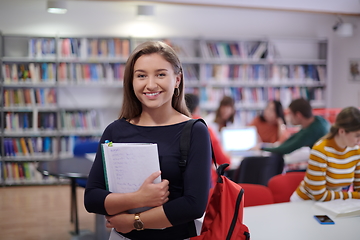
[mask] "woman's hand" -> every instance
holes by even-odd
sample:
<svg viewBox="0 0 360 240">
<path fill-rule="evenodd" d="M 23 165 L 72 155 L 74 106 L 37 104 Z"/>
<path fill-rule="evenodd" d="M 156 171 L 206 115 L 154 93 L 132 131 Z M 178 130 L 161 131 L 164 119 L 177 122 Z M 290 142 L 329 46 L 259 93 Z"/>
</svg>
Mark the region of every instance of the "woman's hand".
<svg viewBox="0 0 360 240">
<path fill-rule="evenodd" d="M 150 175 L 144 182 L 137 192 L 139 195 L 139 200 L 140 198 L 142 202 L 143 201 L 141 205 L 149 207 L 153 207 L 160 206 L 167 202 L 168 201 L 169 191 L 168 192 L 169 186 L 169 182 L 168 180 L 164 180 L 160 183 L 153 183 L 156 178 L 160 176 L 161 172 L 159 171 Z"/>
<path fill-rule="evenodd" d="M 134 214 L 122 213 L 112 216 L 105 216 L 106 220 L 107 220 L 106 225 L 107 228 L 113 228 L 117 231 L 123 233 L 127 233 L 133 230 L 134 228 L 133 224 L 134 222 Z"/>
</svg>

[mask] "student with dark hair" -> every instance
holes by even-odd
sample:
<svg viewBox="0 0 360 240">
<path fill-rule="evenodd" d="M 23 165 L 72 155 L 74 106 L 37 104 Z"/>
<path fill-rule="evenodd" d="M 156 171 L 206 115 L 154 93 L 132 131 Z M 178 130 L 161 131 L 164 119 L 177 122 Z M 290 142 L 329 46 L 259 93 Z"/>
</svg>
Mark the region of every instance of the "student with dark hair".
<svg viewBox="0 0 360 240">
<path fill-rule="evenodd" d="M 289 135 L 286 128 L 286 122 L 282 105 L 279 101 L 271 100 L 267 105 L 262 114 L 254 118 L 252 122 L 248 125 L 252 126 L 256 126 L 260 142 L 269 143 L 282 143 L 287 139 Z"/>
<path fill-rule="evenodd" d="M 216 161 L 217 164 L 220 165 L 226 163 L 230 164 L 231 160 L 229 156 L 223 151 L 221 143 L 214 132 L 214 130 L 210 127 L 208 127 L 211 142 Z M 185 100 L 189 110 L 191 113 L 193 118 L 196 119 L 201 118 L 200 115 L 199 97 L 194 94 L 188 93 L 186 94 L 185 95 Z M 211 170 L 212 184 L 212 186 L 215 186 L 218 176 L 214 167 Z"/>
<path fill-rule="evenodd" d="M 305 177 L 291 197 L 291 201 L 311 200 L 320 201 L 328 201 L 336 199 L 347 199 L 349 198 L 360 199 L 360 150 L 359 146 L 360 140 L 360 109 L 353 107 L 344 108 L 337 116 L 335 123 L 331 128 L 329 133 L 314 145 L 311 152 Z M 343 188 L 353 184 L 354 192 L 343 191 Z"/>
<path fill-rule="evenodd" d="M 289 106 L 289 112 L 290 120 L 292 125 L 301 125 L 301 130 L 290 137 L 280 145 L 277 147 L 264 147 L 260 149 L 279 154 L 287 154 L 292 152 L 303 147 L 307 147 L 311 148 L 321 137 L 328 133 L 330 127 L 329 122 L 320 116 L 314 116 L 312 113 L 312 108 L 310 104 L 307 100 L 302 98 L 293 100 Z"/>
<path fill-rule="evenodd" d="M 127 61 L 124 74 L 123 104 L 119 119 L 109 124 L 102 135 L 100 143 L 104 143 L 106 139 L 115 143 L 156 143 L 158 147 L 159 160 L 161 172 L 155 172 L 146 179 L 138 191 L 130 193 L 114 193 L 107 190 L 105 181 L 101 145 L 99 144 L 95 159 L 88 178 L 84 200 L 87 211 L 105 215 L 107 220 L 106 227 L 113 228 L 109 239 L 135 239 L 180 240 L 187 239 L 196 235 L 195 231 L 190 231 L 191 226 L 195 230 L 194 220 L 201 217 L 205 211 L 207 203 L 210 184 L 210 170 L 211 148 L 210 139 L 207 127 L 202 122 L 196 122 L 192 127 L 190 144 L 186 168 L 182 173 L 179 163 L 181 159 L 180 138 L 183 128 L 191 117 L 184 100 L 184 83 L 182 66 L 174 50 L 163 42 L 155 42 L 146 42 L 136 47 Z M 127 210 L 140 207 L 152 207 L 151 209 L 140 213 L 130 214 Z M 161 174 L 163 181 L 156 184 L 152 182 Z M 137 174 L 136 169 L 133 174 Z"/>
<path fill-rule="evenodd" d="M 200 113 L 199 115 L 200 110 L 199 105 L 199 97 L 196 95 L 191 93 L 187 93 L 186 95 L 185 93 L 185 99 L 186 105 L 188 108 L 191 114 L 194 117 L 194 115 L 198 116 L 194 118 L 197 118 L 200 117 Z"/>
<path fill-rule="evenodd" d="M 235 107 L 235 103 L 233 99 L 229 96 L 224 96 L 220 102 L 218 107 L 215 113 L 211 113 L 204 118 L 208 126 L 212 128 L 215 132 L 217 135 L 219 139 L 220 137 L 220 133 L 223 127 L 225 127 L 233 124 L 234 122 L 236 110 Z"/>
</svg>

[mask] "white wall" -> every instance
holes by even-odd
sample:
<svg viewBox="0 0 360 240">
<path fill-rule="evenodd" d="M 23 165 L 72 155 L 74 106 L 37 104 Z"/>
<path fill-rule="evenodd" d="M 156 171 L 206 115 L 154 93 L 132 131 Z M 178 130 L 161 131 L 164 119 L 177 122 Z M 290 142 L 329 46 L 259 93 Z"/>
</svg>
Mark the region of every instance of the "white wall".
<svg viewBox="0 0 360 240">
<path fill-rule="evenodd" d="M 45 0 L 0 0 L 0 30 L 5 34 L 49 35 L 72 36 L 93 35 L 147 37 L 203 37 L 223 39 L 232 39 L 254 37 L 327 37 L 330 42 L 329 87 L 328 101 L 329 107 L 344 107 L 348 105 L 360 106 L 360 83 L 350 82 L 347 78 L 348 58 L 360 58 L 360 17 L 343 17 L 344 20 L 353 23 L 359 27 L 355 29 L 355 36 L 348 38 L 340 38 L 333 33 L 332 27 L 337 19 L 335 15 L 298 12 L 273 11 L 232 8 L 223 8 L 162 4 L 157 4 L 155 10 L 156 16 L 151 20 L 145 21 L 137 20 L 135 15 L 136 11 L 136 3 L 124 2 L 68 1 L 68 13 L 64 15 L 58 15 L 50 14 L 45 11 L 46 5 Z"/>
<path fill-rule="evenodd" d="M 357 28 L 355 28 L 355 35 L 350 38 L 338 38 L 340 37 L 333 38 L 332 49 L 332 64 L 331 69 L 332 77 L 331 88 L 332 98 L 330 102 L 331 106 L 338 108 L 350 105 L 360 107 L 360 81 L 356 82 L 349 80 L 349 59 L 360 59 L 360 20 L 357 18 Z"/>
</svg>

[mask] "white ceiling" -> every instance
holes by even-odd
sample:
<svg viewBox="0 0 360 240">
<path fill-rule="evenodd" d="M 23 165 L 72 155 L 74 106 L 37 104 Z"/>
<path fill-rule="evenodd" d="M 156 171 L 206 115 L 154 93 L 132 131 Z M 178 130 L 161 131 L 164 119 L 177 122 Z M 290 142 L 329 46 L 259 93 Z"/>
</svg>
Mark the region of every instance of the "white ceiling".
<svg viewBox="0 0 360 240">
<path fill-rule="evenodd" d="M 149 2 L 168 3 L 175 4 L 198 5 L 206 5 L 215 6 L 234 7 L 253 8 L 270 9 L 296 11 L 317 12 L 324 13 L 328 13 L 350 15 L 356 15 L 360 16 L 360 0 L 154 0 L 156 1 L 148 0 L 144 0 L 141 2 Z M 101 0 L 104 1 L 125 1 L 123 0 Z M 130 2 L 135 2 L 133 1 L 127 1 Z"/>
<path fill-rule="evenodd" d="M 234 7 L 241 8 L 264 9 L 275 10 L 296 11 L 309 12 L 324 13 L 344 15 L 349 15 L 360 16 L 360 0 L 144 0 L 140 1 L 134 0 L 59 0 L 62 1 L 75 1 L 120 2 L 125 2 L 137 4 L 140 3 L 156 3 L 188 5 L 213 6 L 218 7 Z M 5 6 L 8 4 L 19 4 L 20 8 L 24 2 L 46 2 L 46 0 L 0 0 L 0 8 Z"/>
</svg>

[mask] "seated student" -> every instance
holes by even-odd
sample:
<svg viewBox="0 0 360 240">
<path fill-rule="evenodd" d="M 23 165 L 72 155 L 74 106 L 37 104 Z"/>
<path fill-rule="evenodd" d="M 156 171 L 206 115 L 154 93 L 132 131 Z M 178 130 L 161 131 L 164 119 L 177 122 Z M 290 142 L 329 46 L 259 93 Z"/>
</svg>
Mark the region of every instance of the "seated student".
<svg viewBox="0 0 360 240">
<path fill-rule="evenodd" d="M 222 148 L 221 143 L 214 132 L 214 130 L 210 127 L 208 127 L 211 142 L 216 161 L 217 164 L 220 165 L 226 163 L 230 164 L 231 161 L 228 155 L 225 154 Z M 186 95 L 185 93 L 185 98 L 186 104 L 191 114 L 193 119 L 201 118 L 200 115 L 199 99 L 197 95 L 189 93 L 187 93 Z M 214 167 L 211 170 L 212 186 L 215 186 L 217 179 L 217 174 Z"/>
<path fill-rule="evenodd" d="M 312 149 L 305 177 L 291 197 L 291 201 L 309 200 L 322 201 L 328 201 L 336 199 L 347 199 L 349 198 L 360 199 L 360 149 L 358 144 L 360 143 L 360 110 L 354 107 L 346 107 L 337 115 L 335 123 L 331 128 L 329 133 L 315 144 Z M 346 192 L 341 189 L 353 184 L 355 192 Z"/>
<path fill-rule="evenodd" d="M 320 116 L 314 116 L 312 112 L 312 108 L 309 102 L 302 98 L 298 98 L 300 99 L 293 100 L 289 106 L 289 112 L 291 124 L 296 125 L 301 125 L 301 130 L 290 137 L 280 145 L 276 147 L 261 147 L 261 150 L 267 151 L 283 156 L 284 154 L 288 154 L 305 147 L 311 148 L 320 138 L 327 134 L 330 126 L 328 121 Z M 303 160 L 307 160 L 308 152 Z M 285 160 L 285 164 L 292 163 Z M 288 161 L 291 161 L 291 158 L 288 158 Z"/>
<path fill-rule="evenodd" d="M 289 135 L 286 129 L 286 123 L 283 109 L 282 104 L 278 101 L 272 99 L 267 105 L 262 114 L 254 118 L 252 122 L 248 125 L 252 126 L 256 126 L 259 137 L 260 142 L 267 143 L 281 143 L 285 141 L 289 136 Z"/>
<path fill-rule="evenodd" d="M 220 133 L 222 128 L 228 126 L 232 125 L 234 123 L 235 113 L 236 112 L 234 99 L 228 96 L 224 96 L 221 101 L 218 108 L 217 109 L 215 114 L 211 113 L 204 118 L 204 119 L 208 126 L 212 128 L 219 139 L 220 139 Z"/>
</svg>

